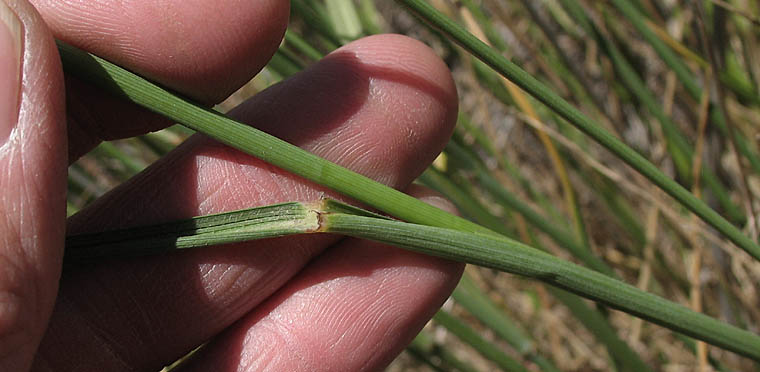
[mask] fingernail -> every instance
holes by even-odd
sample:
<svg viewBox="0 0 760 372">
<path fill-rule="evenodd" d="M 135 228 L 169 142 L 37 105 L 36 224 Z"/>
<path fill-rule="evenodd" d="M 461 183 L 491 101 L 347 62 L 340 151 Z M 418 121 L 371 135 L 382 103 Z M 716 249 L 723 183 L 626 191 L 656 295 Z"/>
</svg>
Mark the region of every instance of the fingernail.
<svg viewBox="0 0 760 372">
<path fill-rule="evenodd" d="M 0 83 L 0 118 L 0 146 L 5 144 L 17 123 L 19 110 L 21 79 L 22 51 L 22 24 L 16 15 L 4 1 L 0 0 Z"/>
</svg>

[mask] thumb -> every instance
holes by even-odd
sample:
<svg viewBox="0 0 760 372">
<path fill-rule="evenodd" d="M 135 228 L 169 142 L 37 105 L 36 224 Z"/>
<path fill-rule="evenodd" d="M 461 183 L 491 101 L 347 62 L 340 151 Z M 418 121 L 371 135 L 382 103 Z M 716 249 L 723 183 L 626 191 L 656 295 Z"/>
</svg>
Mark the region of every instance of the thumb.
<svg viewBox="0 0 760 372">
<path fill-rule="evenodd" d="M 0 0 L 0 371 L 22 371 L 27 370 L 44 331 L 55 300 L 60 273 L 65 231 L 66 139 L 63 81 L 59 57 L 52 37 L 36 10 L 25 0 Z"/>
</svg>

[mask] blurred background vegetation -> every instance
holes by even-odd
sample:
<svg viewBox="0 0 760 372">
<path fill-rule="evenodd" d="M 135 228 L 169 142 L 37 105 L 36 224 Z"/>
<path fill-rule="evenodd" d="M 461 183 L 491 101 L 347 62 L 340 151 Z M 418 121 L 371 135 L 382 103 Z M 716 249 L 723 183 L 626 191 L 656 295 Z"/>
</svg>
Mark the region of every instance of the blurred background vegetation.
<svg viewBox="0 0 760 372">
<path fill-rule="evenodd" d="M 260 75 L 216 108 L 224 113 L 248 97 L 305 68 L 338 46 L 366 35 L 388 32 L 407 34 L 430 45 L 451 68 L 459 90 L 460 110 L 456 132 L 446 150 L 417 181 L 449 196 L 467 219 L 556 255 L 614 275 L 631 284 L 757 334 L 760 323 L 760 264 L 620 160 L 511 83 L 391 0 L 291 0 L 291 24 L 279 51 Z M 759 184 L 760 80 L 760 4 L 750 0 L 521 0 L 429 0 L 431 4 L 537 78 L 711 206 L 756 242 Z M 449 371 L 642 371 L 745 371 L 760 370 L 754 362 L 540 283 L 470 266 L 453 297 L 388 370 Z M 155 161 L 193 133 L 176 125 L 162 131 L 130 139 L 103 143 L 69 168 L 68 210 L 70 215 Z"/>
</svg>

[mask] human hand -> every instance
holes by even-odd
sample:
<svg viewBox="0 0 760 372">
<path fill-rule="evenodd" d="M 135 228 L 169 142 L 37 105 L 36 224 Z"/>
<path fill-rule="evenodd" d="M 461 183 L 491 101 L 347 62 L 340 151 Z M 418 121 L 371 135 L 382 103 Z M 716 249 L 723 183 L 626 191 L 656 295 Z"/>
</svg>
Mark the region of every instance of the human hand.
<svg viewBox="0 0 760 372">
<path fill-rule="evenodd" d="M 74 79 L 66 78 L 64 103 L 64 78 L 52 36 L 100 55 L 209 105 L 221 100 L 259 71 L 278 46 L 288 19 L 288 3 L 282 0 L 153 2 L 32 0 L 41 16 L 24 0 L 0 0 L 0 79 L 0 256 L 0 370 L 158 370 L 206 340 L 211 340 L 185 368 L 191 370 L 344 370 L 379 369 L 391 361 L 434 313 L 455 286 L 463 266 L 370 242 L 330 235 L 295 236 L 177 253 L 173 255 L 103 263 L 65 272 L 59 282 L 64 235 L 155 223 L 193 216 L 293 200 L 313 200 L 331 192 L 201 136 L 195 136 L 154 165 L 65 222 L 66 159 L 74 160 L 103 140 L 132 136 L 165 127 L 170 123 L 140 109 L 104 95 Z M 309 69 L 241 104 L 231 115 L 355 171 L 448 208 L 448 204 L 428 192 L 409 185 L 443 147 L 452 130 L 456 114 L 456 91 L 446 67 L 426 46 L 404 37 L 387 35 L 363 39 L 338 50 Z"/>
</svg>

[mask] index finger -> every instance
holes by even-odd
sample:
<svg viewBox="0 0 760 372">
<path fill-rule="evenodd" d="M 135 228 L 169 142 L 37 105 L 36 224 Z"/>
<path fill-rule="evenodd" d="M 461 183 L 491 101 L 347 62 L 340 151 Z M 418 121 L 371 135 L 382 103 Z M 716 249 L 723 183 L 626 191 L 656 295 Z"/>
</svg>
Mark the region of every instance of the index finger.
<svg viewBox="0 0 760 372">
<path fill-rule="evenodd" d="M 105 58 L 160 84 L 206 104 L 218 103 L 249 80 L 265 65 L 276 50 L 287 26 L 290 2 L 279 0 L 264 0 L 242 1 L 226 0 L 210 2 L 201 0 L 131 1 L 104 0 L 92 1 L 58 0 L 32 0 L 56 38 Z M 67 76 L 66 84 L 69 149 L 69 161 L 73 162 L 102 141 L 130 137 L 161 129 L 173 123 L 132 104 L 107 95 L 83 82 Z"/>
<path fill-rule="evenodd" d="M 224 0 L 211 2 L 202 0 L 128 1 L 107 0 L 91 1 L 55 0 L 32 0 L 56 38 L 110 60 L 152 80 L 205 103 L 214 103 L 224 99 L 263 67 L 277 48 L 286 28 L 289 14 L 289 1 L 263 0 L 246 1 Z"/>
</svg>

